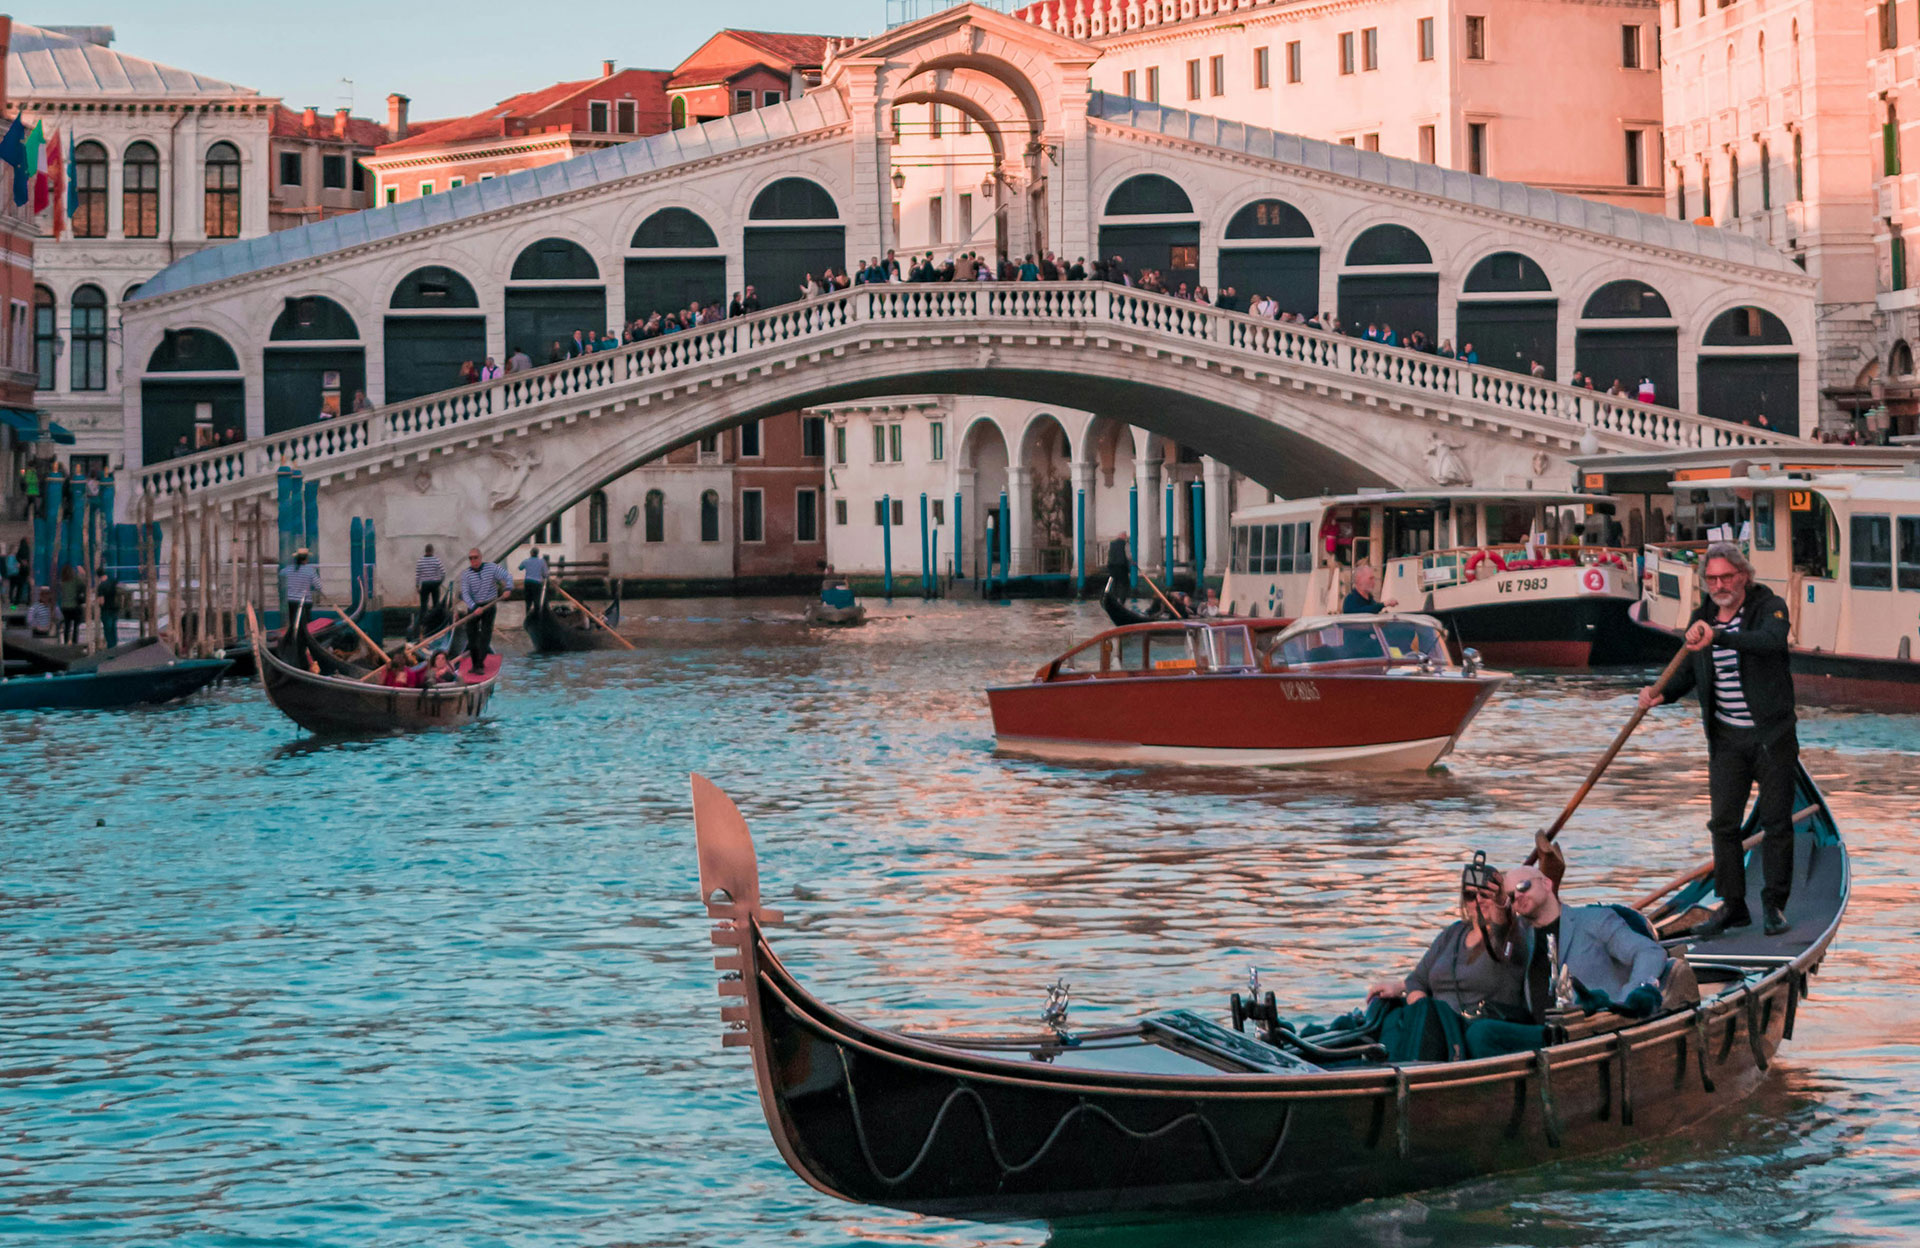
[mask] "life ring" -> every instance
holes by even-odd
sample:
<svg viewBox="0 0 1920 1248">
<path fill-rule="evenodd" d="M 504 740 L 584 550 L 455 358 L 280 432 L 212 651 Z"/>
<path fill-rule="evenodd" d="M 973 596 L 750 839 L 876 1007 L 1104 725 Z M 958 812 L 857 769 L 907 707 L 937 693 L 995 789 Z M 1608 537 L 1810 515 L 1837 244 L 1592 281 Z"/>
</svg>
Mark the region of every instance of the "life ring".
<svg viewBox="0 0 1920 1248">
<path fill-rule="evenodd" d="M 1497 551 L 1482 549 L 1475 552 L 1468 560 L 1465 569 L 1468 579 L 1476 581 L 1479 577 L 1478 569 L 1482 562 L 1491 560 L 1497 573 L 1507 571 L 1506 561 Z"/>
</svg>

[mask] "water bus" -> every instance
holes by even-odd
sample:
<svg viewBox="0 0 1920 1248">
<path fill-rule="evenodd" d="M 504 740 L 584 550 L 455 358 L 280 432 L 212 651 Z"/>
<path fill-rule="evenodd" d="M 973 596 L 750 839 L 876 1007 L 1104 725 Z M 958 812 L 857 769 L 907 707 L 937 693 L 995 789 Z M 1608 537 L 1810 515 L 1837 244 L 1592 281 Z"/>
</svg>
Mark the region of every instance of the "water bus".
<svg viewBox="0 0 1920 1248">
<path fill-rule="evenodd" d="M 1425 491 L 1370 490 L 1348 495 L 1277 501 L 1240 510 L 1232 518 L 1231 558 L 1222 596 L 1226 613 L 1254 617 L 1309 615 L 1339 611 L 1357 568 L 1370 565 L 1379 575 L 1379 598 L 1442 620 L 1457 650 L 1476 647 L 1493 665 L 1571 668 L 1665 659 L 1673 643 L 1632 626 L 1626 612 L 1640 594 L 1636 556 L 1611 499 L 1573 492 L 1444 488 Z"/>
<path fill-rule="evenodd" d="M 1584 485 L 1607 496 L 1636 496 L 1649 532 L 1637 621 L 1649 635 L 1676 639 L 1702 597 L 1700 561 L 1710 540 L 1732 540 L 1743 544 L 1759 578 L 1790 605 L 1792 660 L 1798 697 L 1805 703 L 1920 713 L 1920 666 L 1913 655 L 1920 630 L 1920 448 L 1859 448 L 1813 445 L 1790 452 L 1768 447 L 1765 454 L 1695 451 L 1576 459 Z"/>
<path fill-rule="evenodd" d="M 1426 768 L 1445 756 L 1506 675 L 1478 670 L 1476 654 L 1458 669 L 1450 665 L 1444 633 L 1431 616 L 1382 614 L 1271 620 L 1184 620 L 1111 628 L 1044 665 L 1029 682 L 987 690 L 997 741 L 1002 749 L 1042 757 L 1090 761 L 1317 766 L 1381 770 Z"/>
</svg>

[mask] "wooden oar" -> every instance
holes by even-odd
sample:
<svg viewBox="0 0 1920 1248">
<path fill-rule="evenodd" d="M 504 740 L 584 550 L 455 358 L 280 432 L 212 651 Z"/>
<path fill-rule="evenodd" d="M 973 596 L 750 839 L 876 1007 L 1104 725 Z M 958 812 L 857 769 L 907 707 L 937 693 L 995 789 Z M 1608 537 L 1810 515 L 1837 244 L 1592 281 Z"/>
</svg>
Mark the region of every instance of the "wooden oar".
<svg viewBox="0 0 1920 1248">
<path fill-rule="evenodd" d="M 1543 833 L 1547 841 L 1553 841 L 1620 751 L 1649 708 L 1636 706 L 1635 711 L 1591 770 L 1584 781 L 1555 820 Z M 1668 682 L 1692 652 L 1682 646 L 1653 684 L 1652 689 L 1657 694 L 1663 691 Z M 1526 865 L 1535 865 L 1540 855 L 1536 848 L 1525 860 Z"/>
<path fill-rule="evenodd" d="M 348 610 L 335 603 L 335 609 L 340 612 L 342 619 L 370 650 L 382 660 L 381 669 L 390 666 L 392 661 L 388 654 L 361 629 Z"/>
<path fill-rule="evenodd" d="M 558 582 L 551 582 L 552 588 L 585 615 L 607 631 L 627 649 L 632 650 L 637 648 L 602 617 L 591 610 L 565 590 Z"/>
<path fill-rule="evenodd" d="M 1175 619 L 1188 618 L 1185 613 L 1172 603 L 1166 594 L 1162 593 L 1155 583 L 1145 574 L 1136 570 L 1136 574 L 1142 582 L 1146 583 L 1153 592 L 1172 614 Z"/>
<path fill-rule="evenodd" d="M 493 610 L 501 600 L 495 599 L 468 613 L 459 617 L 442 629 L 431 635 L 411 644 L 411 648 L 418 651 L 438 640 L 485 611 Z M 392 664 L 390 660 L 360 679 L 361 683 L 369 683 L 381 675 Z"/>
</svg>

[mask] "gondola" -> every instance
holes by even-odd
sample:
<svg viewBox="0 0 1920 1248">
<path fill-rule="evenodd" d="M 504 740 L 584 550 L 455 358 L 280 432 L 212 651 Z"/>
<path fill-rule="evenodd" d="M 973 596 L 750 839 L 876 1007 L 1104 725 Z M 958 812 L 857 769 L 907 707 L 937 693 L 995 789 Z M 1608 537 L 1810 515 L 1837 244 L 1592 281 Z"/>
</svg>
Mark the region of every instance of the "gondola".
<svg viewBox="0 0 1920 1248">
<path fill-rule="evenodd" d="M 1161 604 L 1156 601 L 1146 613 L 1133 609 L 1120 595 L 1116 588 L 1116 578 L 1110 578 L 1101 598 L 1101 605 L 1111 622 L 1118 628 L 1134 624 L 1159 622 L 1170 619 L 1187 617 L 1176 617 Z"/>
<path fill-rule="evenodd" d="M 736 806 L 708 780 L 693 777 L 700 883 L 718 950 L 724 1045 L 749 1048 L 764 1115 L 786 1163 L 818 1191 L 850 1201 L 945 1217 L 1058 1223 L 1152 1214 L 1317 1211 L 1627 1147 L 1738 1106 L 1761 1082 L 1782 1041 L 1793 1037 L 1802 1002 L 1839 926 L 1849 892 L 1847 851 L 1822 797 L 1803 769 L 1797 781 L 1795 880 L 1785 935 L 1765 938 L 1755 927 L 1689 946 L 1701 1002 L 1634 1023 L 1607 1014 L 1567 1019 L 1566 1039 L 1536 1052 L 1464 1061 L 1384 1065 L 1368 1047 L 1331 1050 L 1272 1022 L 1255 1035 L 1182 1009 L 1123 1026 L 1071 1032 L 1061 1009 L 1050 1008 L 1032 1033 L 1006 1036 L 936 1035 L 875 1028 L 815 1000 L 772 952 L 765 931 L 781 917 L 763 905 L 752 839 Z M 1696 919 L 1711 887 L 1704 872 L 1674 882 L 1641 907 L 1663 934 Z M 1761 871 L 1749 872 L 1756 914 Z"/>
<path fill-rule="evenodd" d="M 456 662 L 459 682 L 431 688 L 401 688 L 361 680 L 370 669 L 331 657 L 321 648 L 312 653 L 324 673 L 315 673 L 294 665 L 276 646 L 265 644 L 257 620 L 250 619 L 265 693 L 275 707 L 303 728 L 320 735 L 356 735 L 457 726 L 480 718 L 499 683 L 501 655 L 491 653 L 477 676 L 469 656 L 461 655 Z"/>
<path fill-rule="evenodd" d="M 582 652 L 619 648 L 621 643 L 616 634 L 589 617 L 570 602 L 549 603 L 551 588 L 543 584 L 540 598 L 528 605 L 523 628 L 536 651 L 544 653 Z M 616 596 L 606 615 L 607 623 L 617 625 L 619 614 L 619 602 Z"/>
<path fill-rule="evenodd" d="M 307 624 L 311 641 L 319 646 L 330 646 L 355 636 L 347 620 L 357 624 L 364 624 L 368 605 L 364 598 L 347 616 L 312 619 Z M 251 636 L 246 634 L 218 652 L 218 656 L 229 661 L 231 665 L 227 674 L 238 678 L 251 679 L 257 676 L 259 669 Z M 283 630 L 274 630 L 267 633 L 270 644 L 280 644 Z"/>
<path fill-rule="evenodd" d="M 229 670 L 228 659 L 178 659 L 168 647 L 152 642 L 117 648 L 122 652 L 95 664 L 76 665 L 73 670 L 44 674 L 12 676 L 0 681 L 0 711 L 59 709 L 108 710 L 174 701 L 198 692 Z"/>
</svg>

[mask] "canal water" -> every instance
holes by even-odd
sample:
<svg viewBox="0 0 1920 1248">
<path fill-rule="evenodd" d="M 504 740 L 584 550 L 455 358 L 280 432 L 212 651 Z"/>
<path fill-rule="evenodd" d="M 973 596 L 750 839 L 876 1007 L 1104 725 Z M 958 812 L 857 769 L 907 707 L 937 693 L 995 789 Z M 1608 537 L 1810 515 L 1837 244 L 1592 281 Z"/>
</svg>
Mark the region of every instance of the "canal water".
<svg viewBox="0 0 1920 1248">
<path fill-rule="evenodd" d="M 789 917 L 776 946 L 821 997 L 866 1019 L 917 1027 L 1030 1025 L 1055 977 L 1072 982 L 1076 1026 L 1182 1005 L 1218 1011 L 1253 962 L 1294 1016 L 1345 1009 L 1372 979 L 1408 967 L 1449 912 L 1458 864 L 1476 848 L 1512 862 L 1630 711 L 1635 676 L 1521 677 L 1496 698 L 1441 773 L 1392 779 L 1260 771 L 1078 770 L 995 756 L 982 687 L 1019 678 L 1102 622 L 1089 606 L 897 603 L 860 631 L 805 633 L 790 602 L 648 604 L 635 652 L 516 660 L 488 721 L 460 732 L 343 743 L 306 740 L 247 684 L 138 714 L 0 717 L 0 1243 L 117 1245 L 976 1244 L 1484 1245 L 1905 1244 L 1920 1239 L 1920 1069 L 1915 1059 L 1920 720 L 1811 712 L 1802 727 L 1806 759 L 1844 823 L 1856 864 L 1852 912 L 1763 1093 L 1699 1131 L 1619 1153 L 1305 1219 L 1265 1216 L 1082 1232 L 947 1222 L 840 1204 L 805 1187 L 773 1150 L 741 1051 L 723 1051 L 706 922 L 698 903 L 686 773 L 701 770 L 735 795 L 757 833 L 766 893 Z M 1570 896 L 1621 899 L 1704 853 L 1704 767 L 1692 705 L 1656 714 L 1568 829 Z"/>
</svg>

